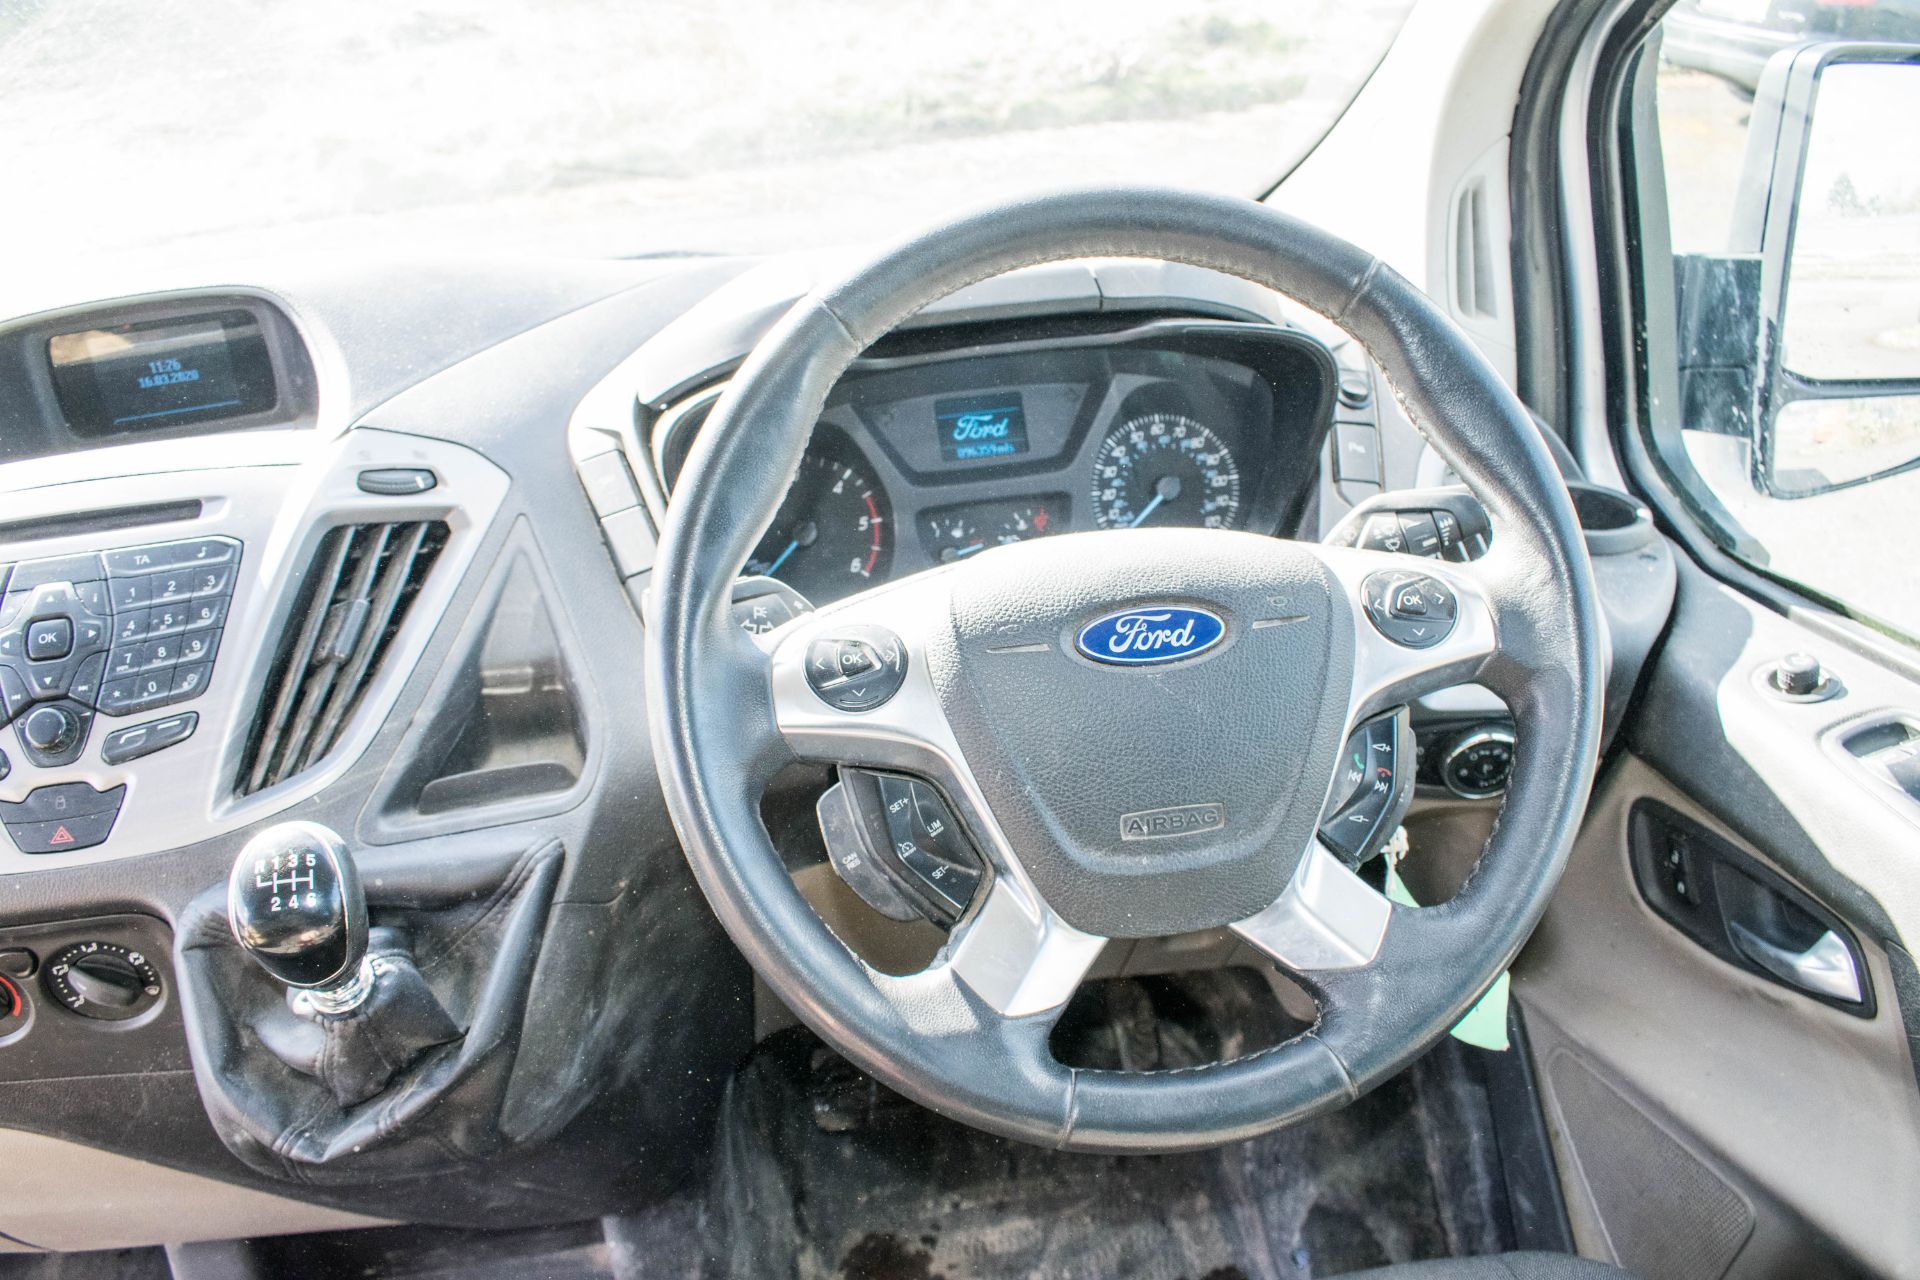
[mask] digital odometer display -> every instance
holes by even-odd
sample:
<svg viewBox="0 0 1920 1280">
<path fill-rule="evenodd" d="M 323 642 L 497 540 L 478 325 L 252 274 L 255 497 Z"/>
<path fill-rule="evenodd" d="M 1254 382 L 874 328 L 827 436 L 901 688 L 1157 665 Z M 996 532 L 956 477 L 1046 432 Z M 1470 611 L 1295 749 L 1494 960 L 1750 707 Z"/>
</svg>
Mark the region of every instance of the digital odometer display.
<svg viewBox="0 0 1920 1280">
<path fill-rule="evenodd" d="M 950 463 L 1006 457 L 1027 453 L 1029 446 L 1025 411 L 1021 395 L 1015 391 L 936 400 L 934 410 L 942 458 Z"/>
<path fill-rule="evenodd" d="M 57 335 L 48 339 L 48 354 L 56 393 L 67 422 L 77 434 L 96 436 L 129 434 L 264 412 L 277 403 L 271 362 L 257 319 L 244 309 L 202 315 L 155 320 Z"/>
</svg>

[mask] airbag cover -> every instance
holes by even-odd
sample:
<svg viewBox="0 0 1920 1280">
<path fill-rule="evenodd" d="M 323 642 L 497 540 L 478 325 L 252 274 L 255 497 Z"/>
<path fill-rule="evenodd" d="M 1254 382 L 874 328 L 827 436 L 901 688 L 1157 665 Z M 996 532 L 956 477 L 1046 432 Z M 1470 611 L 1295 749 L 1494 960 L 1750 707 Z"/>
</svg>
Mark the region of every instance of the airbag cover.
<svg viewBox="0 0 1920 1280">
<path fill-rule="evenodd" d="M 1216 927 L 1253 915 L 1279 897 L 1312 838 L 1341 744 L 1352 674 L 1353 611 L 1312 547 L 1242 533 L 1183 529 L 1054 537 L 992 551 L 952 571 L 950 636 L 927 654 L 931 677 L 978 784 L 1020 861 L 1053 908 L 1079 929 L 1114 937 L 1160 936 Z M 1116 612 L 1158 608 L 1178 635 L 1161 639 L 1159 653 L 1193 648 L 1192 656 L 1135 665 L 1092 661 L 1075 646 L 1085 628 L 1110 639 Z M 1224 622 L 1224 635 L 1203 647 L 1211 624 L 1181 610 L 1202 611 Z"/>
</svg>

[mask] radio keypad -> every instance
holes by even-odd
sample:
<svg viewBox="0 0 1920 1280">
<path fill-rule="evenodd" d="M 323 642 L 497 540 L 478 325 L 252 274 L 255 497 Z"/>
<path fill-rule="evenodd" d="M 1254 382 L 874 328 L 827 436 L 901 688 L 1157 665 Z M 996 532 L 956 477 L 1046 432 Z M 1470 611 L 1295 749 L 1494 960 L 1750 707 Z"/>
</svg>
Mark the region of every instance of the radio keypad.
<svg viewBox="0 0 1920 1280">
<path fill-rule="evenodd" d="M 56 701 L 85 728 L 94 710 L 117 717 L 199 697 L 210 678 L 242 548 L 234 538 L 211 537 L 24 562 L 0 567 L 0 725 L 17 718 L 35 704 Z M 45 758 L 29 751 L 42 766 L 68 763 L 78 751 Z"/>
</svg>

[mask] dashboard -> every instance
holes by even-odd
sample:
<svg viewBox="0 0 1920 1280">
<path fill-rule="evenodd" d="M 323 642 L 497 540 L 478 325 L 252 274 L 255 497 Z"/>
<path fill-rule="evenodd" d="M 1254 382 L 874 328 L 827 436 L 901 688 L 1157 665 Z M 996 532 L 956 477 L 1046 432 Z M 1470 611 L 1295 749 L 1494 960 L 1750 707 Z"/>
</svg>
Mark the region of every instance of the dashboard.
<svg viewBox="0 0 1920 1280">
<path fill-rule="evenodd" d="M 681 470 L 746 354 L 832 263 L 720 261 L 298 269 L 158 283 L 129 297 L 57 301 L 0 323 L 0 1083 L 0 1138 L 20 1128 L 300 1200 L 297 1209 L 492 1225 L 595 1215 L 623 1178 L 673 1183 L 707 1143 L 723 1084 L 757 1034 L 750 971 L 698 898 L 657 787 L 639 662 L 656 537 Z M 1101 528 L 1187 524 L 1316 539 L 1351 524 L 1355 539 L 1420 542 L 1421 521 L 1368 506 L 1426 480 L 1425 447 L 1355 345 L 1265 292 L 1198 268 L 1102 261 L 1044 267 L 982 283 L 932 307 L 864 353 L 829 396 L 794 487 L 754 547 L 736 596 L 740 625 L 764 633 L 806 608 L 1014 541 Z M 234 1119 L 251 1101 L 294 1095 L 302 1122 L 338 1109 L 280 1058 L 288 1003 L 248 967 L 207 968 L 232 940 L 223 915 L 229 870 L 251 834 L 294 818 L 338 830 L 361 862 L 376 926 L 439 956 L 430 979 L 468 1027 L 485 999 L 511 994 L 487 1070 L 445 1072 L 448 1096 L 382 1134 L 289 1154 Z M 791 823 L 771 818 L 803 863 L 819 828 L 810 794 Z M 569 1138 L 579 1117 L 618 1115 L 620 1144 Z M 1486 723 L 1484 707 L 1443 722 L 1449 744 Z M 456 1209 L 431 1187 L 475 1170 Z M 1441 540 L 1448 498 L 1421 499 Z M 220 1086 L 227 1068 L 260 1072 L 245 1089 Z M 229 1018 L 231 1039 L 200 1040 Z"/>
<path fill-rule="evenodd" d="M 1013 542 L 1084 529 L 1183 526 L 1294 533 L 1316 494 L 1321 444 L 1331 424 L 1338 372 L 1326 345 L 1296 330 L 1273 325 L 1160 319 L 1096 329 L 1056 323 L 1027 332 L 949 335 L 946 348 L 902 353 L 884 344 L 861 359 L 832 395 L 787 498 L 747 563 L 747 574 L 777 579 L 814 604 L 828 603 L 865 587 Z M 668 412 L 650 434 L 651 458 L 669 490 L 722 390 L 710 386 Z"/>
</svg>

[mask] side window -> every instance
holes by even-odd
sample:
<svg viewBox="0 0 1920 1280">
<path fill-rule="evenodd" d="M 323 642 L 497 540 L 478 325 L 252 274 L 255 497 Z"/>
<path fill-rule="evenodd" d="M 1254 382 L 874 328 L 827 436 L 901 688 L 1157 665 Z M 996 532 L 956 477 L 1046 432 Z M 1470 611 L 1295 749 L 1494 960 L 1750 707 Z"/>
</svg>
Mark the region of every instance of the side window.
<svg viewBox="0 0 1920 1280">
<path fill-rule="evenodd" d="M 1920 211 L 1920 152 L 1909 132 L 1920 115 L 1920 50 L 1886 42 L 1920 43 L 1920 8 L 1893 0 L 1850 6 L 1807 0 L 1685 0 L 1660 23 L 1649 113 L 1635 113 L 1631 129 L 1657 129 L 1657 149 L 1638 137 L 1628 141 L 1641 166 L 1657 156 L 1662 183 L 1642 184 L 1640 246 L 1649 315 L 1671 291 L 1670 325 L 1646 343 L 1646 377 L 1668 464 L 1698 500 L 1734 554 L 1911 640 L 1920 633 Z M 1664 184 L 1664 220 L 1654 207 Z"/>
</svg>

